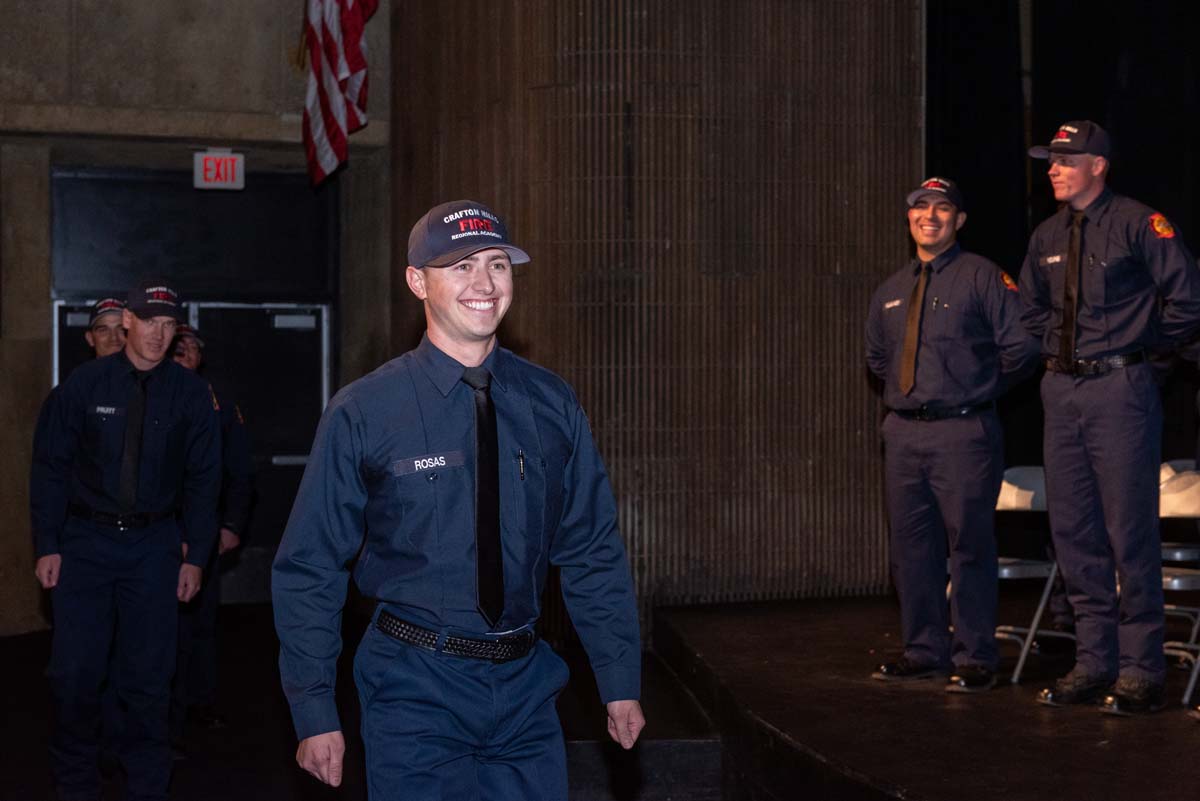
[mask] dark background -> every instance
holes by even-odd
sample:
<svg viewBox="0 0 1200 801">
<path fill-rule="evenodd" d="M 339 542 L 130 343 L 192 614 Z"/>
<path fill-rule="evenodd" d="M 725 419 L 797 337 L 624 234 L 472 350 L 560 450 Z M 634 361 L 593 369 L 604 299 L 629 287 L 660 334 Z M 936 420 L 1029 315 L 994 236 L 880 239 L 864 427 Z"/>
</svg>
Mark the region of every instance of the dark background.
<svg viewBox="0 0 1200 801">
<path fill-rule="evenodd" d="M 964 190 L 969 217 L 960 238 L 965 247 L 990 257 L 1018 279 L 1027 240 L 1034 227 L 1056 210 L 1043 162 L 1026 157 L 1029 145 L 1046 143 L 1060 124 L 1071 119 L 1091 119 L 1107 129 L 1115 143 L 1109 185 L 1118 193 L 1132 196 L 1167 215 L 1194 253 L 1200 244 L 1200 145 L 1198 138 L 1197 57 L 1192 51 L 1200 16 L 1200 4 L 1185 1 L 1100 3 L 1062 0 L 1032 2 L 1028 37 L 1031 55 L 1028 114 L 1022 80 L 1020 19 L 1016 2 L 969 3 L 930 0 L 928 7 L 926 172 L 956 179 Z M 1194 363 L 1179 362 L 1164 383 L 1164 459 L 1194 457 L 1197 439 L 1195 396 L 1200 383 Z M 1004 401 L 1008 464 L 1041 464 L 1041 412 L 1036 376 L 1018 388 Z"/>
</svg>

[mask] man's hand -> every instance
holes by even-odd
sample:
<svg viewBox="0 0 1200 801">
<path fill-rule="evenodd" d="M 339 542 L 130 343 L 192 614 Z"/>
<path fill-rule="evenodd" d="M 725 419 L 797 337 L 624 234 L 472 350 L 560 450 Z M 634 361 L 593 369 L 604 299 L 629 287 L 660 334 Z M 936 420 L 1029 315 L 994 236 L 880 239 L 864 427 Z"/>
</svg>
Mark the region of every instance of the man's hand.
<svg viewBox="0 0 1200 801">
<path fill-rule="evenodd" d="M 180 602 L 190 602 L 200 589 L 202 578 L 202 568 L 193 564 L 183 563 L 180 568 L 177 592 L 177 597 Z"/>
<path fill-rule="evenodd" d="M 640 704 L 637 700 L 619 700 L 610 702 L 606 706 L 608 718 L 607 727 L 610 737 L 627 750 L 632 748 L 645 725 L 645 719 Z"/>
<path fill-rule="evenodd" d="M 35 567 L 35 574 L 43 589 L 51 589 L 57 585 L 61 569 L 62 558 L 60 554 L 50 554 L 38 558 Z"/>
<path fill-rule="evenodd" d="M 239 547 L 240 545 L 240 538 L 235 532 L 227 528 L 221 527 L 218 546 L 218 555 L 222 555 Z"/>
<path fill-rule="evenodd" d="M 345 742 L 341 731 L 333 731 L 312 736 L 300 741 L 296 755 L 297 764 L 306 771 L 324 783 L 336 787 L 341 785 L 343 770 L 343 759 L 345 751 Z"/>
</svg>

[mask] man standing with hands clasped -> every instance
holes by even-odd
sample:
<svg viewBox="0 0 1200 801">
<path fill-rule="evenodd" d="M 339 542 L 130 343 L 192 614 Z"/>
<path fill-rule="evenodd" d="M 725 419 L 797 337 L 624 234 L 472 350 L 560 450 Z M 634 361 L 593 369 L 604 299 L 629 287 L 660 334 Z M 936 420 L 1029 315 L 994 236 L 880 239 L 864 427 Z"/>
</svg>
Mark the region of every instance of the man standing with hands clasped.
<svg viewBox="0 0 1200 801">
<path fill-rule="evenodd" d="M 1160 394 L 1147 353 L 1179 343 L 1200 328 L 1200 270 L 1170 222 L 1162 214 L 1106 188 L 1111 146 L 1106 131 L 1087 120 L 1064 123 L 1048 145 L 1031 148 L 1031 157 L 1049 160 L 1048 173 L 1060 210 L 1034 230 L 1021 274 L 1022 319 L 1030 332 L 1041 339 L 1046 372 L 1040 388 L 1045 412 L 1044 453 L 1048 510 L 1054 546 L 1076 620 L 1076 663 L 1070 672 L 1040 694 L 1040 703 L 1055 706 L 1102 702 L 1103 712 L 1124 715 L 1153 712 L 1164 707 L 1164 602 L 1162 589 L 1158 483 L 1163 419 Z"/>
<path fill-rule="evenodd" d="M 898 660 L 879 665 L 872 677 L 885 681 L 909 681 L 951 673 L 945 690 L 964 693 L 987 691 L 995 684 L 997 650 L 994 636 L 997 596 L 997 558 L 994 531 L 994 509 L 1003 475 L 1003 435 L 995 407 L 996 397 L 1036 364 L 1037 342 L 1020 327 L 1017 286 L 996 264 L 959 248 L 956 235 L 966 221 L 962 192 L 951 180 L 933 176 L 907 195 L 908 221 L 917 257 L 878 287 L 870 305 L 866 332 L 868 366 L 884 383 L 884 400 L 890 410 L 881 427 L 885 448 L 885 482 L 890 531 L 890 562 L 900 603 L 904 652 Z M 945 586 L 947 556 L 952 580 L 953 637 L 946 611 Z"/>
<path fill-rule="evenodd" d="M 564 599 L 586 649 L 607 711 L 610 737 L 631 749 L 645 723 L 640 706 L 640 640 L 634 592 L 608 478 L 578 400 L 564 380 L 498 346 L 496 333 L 513 297 L 512 264 L 530 261 L 528 255 L 510 242 L 502 219 L 476 201 L 455 201 L 432 208 L 412 229 L 405 275 L 409 288 L 424 304 L 428 329 L 419 346 L 338 392 L 323 416 L 272 573 L 282 680 L 300 740 L 296 761 L 326 784 L 340 784 L 344 742 L 333 694 L 348 562 L 357 555 L 353 578 L 363 594 L 379 602 L 355 658 L 370 799 L 566 799 L 565 749 L 554 703 L 569 674 L 563 662 L 534 632 L 548 566 L 560 566 Z"/>
<path fill-rule="evenodd" d="M 131 290 L 121 318 L 127 333 L 123 350 L 78 366 L 51 397 L 35 443 L 31 477 L 31 506 L 38 581 L 51 592 L 54 621 L 51 661 L 47 673 L 55 700 L 55 727 L 51 750 L 59 800 L 100 798 L 98 759 L 101 689 L 107 677 L 113 681 L 123 718 L 114 748 L 127 773 L 127 797 L 133 801 L 159 801 L 166 798 L 171 762 L 167 732 L 170 681 L 174 670 L 178 601 L 190 601 L 197 591 L 216 532 L 216 504 L 220 481 L 220 438 L 214 401 L 206 383 L 168 358 L 176 324 L 183 316 L 176 292 L 165 280 L 151 279 Z M 184 539 L 190 547 L 184 559 L 181 546 Z M 108 677 L 111 653 L 115 676 Z"/>
</svg>

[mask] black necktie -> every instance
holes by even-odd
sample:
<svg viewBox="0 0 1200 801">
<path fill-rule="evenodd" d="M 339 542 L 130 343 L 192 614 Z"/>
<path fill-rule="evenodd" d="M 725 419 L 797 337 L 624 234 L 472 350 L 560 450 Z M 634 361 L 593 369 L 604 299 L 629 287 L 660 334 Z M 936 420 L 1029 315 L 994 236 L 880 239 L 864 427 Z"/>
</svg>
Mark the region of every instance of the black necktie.
<svg viewBox="0 0 1200 801">
<path fill-rule="evenodd" d="M 122 511 L 128 512 L 136 511 L 141 447 L 145 407 L 145 383 L 150 373 L 138 371 L 133 374 L 135 380 L 129 392 L 126 413 L 126 427 L 120 472 L 119 501 Z"/>
<path fill-rule="evenodd" d="M 465 369 L 462 380 L 474 390 L 476 446 L 475 516 L 476 534 L 477 600 L 479 609 L 492 628 L 498 623 L 504 609 L 504 587 L 499 508 L 499 470 L 498 443 L 495 410 L 489 391 L 490 374 L 485 367 L 470 367 Z"/>
<path fill-rule="evenodd" d="M 1075 329 L 1078 301 L 1078 286 L 1080 271 L 1081 229 L 1084 211 L 1073 211 L 1067 258 L 1066 272 L 1064 278 L 1063 307 L 1058 359 L 1060 364 L 1065 367 L 1073 364 L 1075 360 Z"/>
<path fill-rule="evenodd" d="M 923 312 L 925 293 L 931 268 L 931 262 L 922 262 L 919 277 L 911 292 L 907 312 L 905 332 L 901 361 L 899 388 L 903 395 L 908 395 L 913 389 L 915 382 L 916 359 L 919 341 L 920 325 Z"/>
</svg>

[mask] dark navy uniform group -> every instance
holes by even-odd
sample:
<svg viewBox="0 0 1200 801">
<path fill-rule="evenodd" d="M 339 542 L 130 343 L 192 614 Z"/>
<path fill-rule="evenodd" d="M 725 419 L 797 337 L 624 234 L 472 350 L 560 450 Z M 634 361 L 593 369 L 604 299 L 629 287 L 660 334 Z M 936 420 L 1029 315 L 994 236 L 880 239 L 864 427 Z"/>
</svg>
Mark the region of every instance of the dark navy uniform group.
<svg viewBox="0 0 1200 801">
<path fill-rule="evenodd" d="M 1104 711 L 1120 715 L 1153 712 L 1164 706 L 1163 607 L 1158 511 L 1162 410 L 1150 356 L 1194 340 L 1200 331 L 1200 270 L 1166 217 L 1135 201 L 1113 194 L 1105 185 L 1111 147 L 1106 132 L 1087 120 L 1061 125 L 1048 146 L 1030 149 L 1032 157 L 1050 159 L 1049 177 L 1062 208 L 1033 233 L 1018 286 L 993 264 L 961 252 L 946 224 L 963 211 L 962 195 L 951 181 L 934 177 L 909 196 L 909 220 L 919 256 L 930 266 L 909 265 L 883 284 L 872 299 L 867 326 L 867 364 L 885 383 L 884 398 L 891 411 L 883 425 L 893 575 L 901 603 L 905 650 L 900 660 L 881 665 L 874 676 L 888 681 L 926 677 L 955 668 L 947 690 L 976 692 L 994 685 L 996 565 L 992 515 L 1001 479 L 1002 448 L 992 401 L 1040 358 L 1046 370 L 1042 383 L 1047 500 L 1054 546 L 1075 617 L 1076 665 L 1038 698 L 1048 706 L 1100 702 Z M 945 539 L 949 537 L 954 634 L 950 638 L 943 597 Z M 925 307 L 914 315 L 911 300 L 919 296 Z"/>
<path fill-rule="evenodd" d="M 565 799 L 565 749 L 554 704 L 568 670 L 535 631 L 548 569 L 559 566 L 565 602 L 590 659 L 613 739 L 630 749 L 642 730 L 638 609 L 609 480 L 579 401 L 564 380 L 500 347 L 495 333 L 513 298 L 512 265 L 529 261 L 495 213 L 472 200 L 433 207 L 412 229 L 405 280 L 425 309 L 427 328 L 419 346 L 341 390 L 325 410 L 271 575 L 281 674 L 299 741 L 297 763 L 326 784 L 340 784 L 344 745 L 334 691 L 348 578 L 376 607 L 354 661 L 371 798 Z M 1163 707 L 1163 606 L 1157 509 L 1162 411 L 1149 356 L 1200 337 L 1200 270 L 1165 216 L 1105 188 L 1110 146 L 1104 130 L 1087 121 L 1068 123 L 1031 156 L 1050 159 L 1049 176 L 1063 208 L 1036 229 L 1017 283 L 991 261 L 961 249 L 956 238 L 966 219 L 964 196 L 952 180 L 930 177 L 906 197 L 916 257 L 881 284 L 871 300 L 866 327 L 867 366 L 881 380 L 888 413 L 882 424 L 892 573 L 900 599 L 904 654 L 873 673 L 886 682 L 946 675 L 948 692 L 982 692 L 995 685 L 997 566 L 993 513 L 1003 474 L 1003 437 L 994 402 L 1014 383 L 1044 364 L 1045 471 L 1053 541 L 1076 620 L 1076 665 L 1038 698 L 1048 706 L 1096 702 L 1115 714 L 1149 713 Z M 48 398 L 38 423 L 30 485 L 38 580 L 52 592 L 55 625 L 50 669 L 57 718 L 51 751 L 62 801 L 99 798 L 97 759 L 102 688 L 112 683 L 122 719 L 114 731 L 130 799 L 164 799 L 169 779 L 168 706 L 180 619 L 177 601 L 204 600 L 181 617 L 189 645 L 179 653 L 180 680 L 196 680 L 195 647 L 215 626 L 217 551 L 236 547 L 245 528 L 251 490 L 248 447 L 241 414 L 198 376 L 200 337 L 192 330 L 196 354 L 167 358 L 181 310 L 176 292 L 159 279 L 131 290 L 127 308 L 108 298 L 94 316 L 121 314 L 95 329 L 99 359 L 79 367 Z M 203 668 L 199 696 L 176 685 L 181 704 L 211 696 L 212 668 Z M 947 560 L 952 583 L 949 616 L 944 595 Z"/>
<path fill-rule="evenodd" d="M 124 350 L 79 366 L 48 399 L 35 441 L 31 480 L 31 504 L 38 579 L 52 591 L 54 627 L 49 675 L 56 705 L 52 755 L 59 798 L 65 801 L 100 797 L 98 758 L 102 687 L 111 680 L 121 715 L 115 750 L 127 774 L 127 798 L 165 799 L 171 763 L 167 731 L 169 693 L 175 658 L 178 602 L 193 597 L 216 536 L 216 504 L 220 481 L 220 432 L 212 395 L 205 381 L 166 358 L 180 310 L 176 294 L 162 282 L 149 282 L 131 291 L 123 319 L 128 335 Z"/>
<path fill-rule="evenodd" d="M 354 676 L 360 696 L 370 798 L 425 799 L 565 799 L 565 752 L 554 700 L 568 678 L 566 666 L 534 632 L 548 567 L 560 566 L 564 599 L 593 667 L 613 738 L 630 748 L 641 728 L 639 627 L 634 592 L 608 479 L 580 404 L 564 380 L 496 345 L 495 331 L 511 297 L 511 263 L 529 259 L 511 244 L 500 218 L 476 202 L 462 201 L 435 207 L 414 228 L 409 249 L 408 285 L 425 304 L 428 329 L 419 346 L 338 392 L 322 418 L 295 505 L 275 562 L 272 585 L 283 682 L 301 745 L 296 759 L 327 784 L 339 783 L 343 740 L 333 691 L 349 562 L 359 591 L 379 603 L 354 660 Z M 497 497 L 502 584 L 494 619 L 485 607 L 485 546 L 480 538 L 485 515 L 480 500 L 490 482 Z M 495 473 L 484 475 L 479 413 L 480 391 L 489 391 L 495 419 Z M 488 390 L 475 389 L 473 372 L 483 375 Z"/>
</svg>

